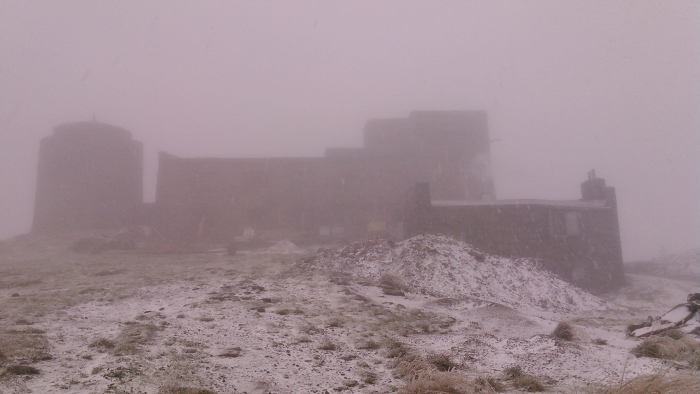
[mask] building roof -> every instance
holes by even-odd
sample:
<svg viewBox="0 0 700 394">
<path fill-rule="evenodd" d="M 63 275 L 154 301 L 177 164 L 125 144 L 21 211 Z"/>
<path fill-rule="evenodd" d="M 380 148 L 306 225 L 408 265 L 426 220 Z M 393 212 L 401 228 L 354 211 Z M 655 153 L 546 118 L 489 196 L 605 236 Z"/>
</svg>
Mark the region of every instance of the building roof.
<svg viewBox="0 0 700 394">
<path fill-rule="evenodd" d="M 583 208 L 592 208 L 605 209 L 607 208 L 605 200 L 593 200 L 589 201 L 573 200 L 549 200 L 527 199 L 515 199 L 513 200 L 495 200 L 491 201 L 471 200 L 435 200 L 431 201 L 431 205 L 436 207 L 463 206 L 513 206 L 530 205 L 551 206 L 560 207 Z"/>
</svg>

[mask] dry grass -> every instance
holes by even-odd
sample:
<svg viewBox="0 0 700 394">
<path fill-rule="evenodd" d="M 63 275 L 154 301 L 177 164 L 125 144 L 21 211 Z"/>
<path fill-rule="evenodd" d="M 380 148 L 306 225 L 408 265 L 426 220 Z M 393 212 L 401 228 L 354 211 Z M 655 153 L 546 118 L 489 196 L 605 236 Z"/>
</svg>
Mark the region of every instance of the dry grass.
<svg viewBox="0 0 700 394">
<path fill-rule="evenodd" d="M 573 341 L 575 337 L 574 328 L 570 323 L 564 322 L 559 322 L 556 327 L 552 333 L 552 337 L 566 341 Z"/>
<path fill-rule="evenodd" d="M 10 374 L 17 375 L 36 375 L 40 373 L 40 371 L 36 368 L 31 366 L 25 365 L 11 365 L 6 368 L 6 372 Z"/>
<path fill-rule="evenodd" d="M 24 280 L 6 281 L 0 282 L 0 289 L 6 289 L 23 288 L 32 286 L 37 285 L 42 283 L 42 279 L 22 279 Z"/>
<path fill-rule="evenodd" d="M 697 353 L 700 349 L 698 342 L 687 336 L 682 336 L 678 340 L 668 336 L 653 336 L 646 339 L 641 343 L 632 349 L 631 353 L 638 357 L 648 357 L 683 362 L 687 362 L 691 367 L 696 363 Z"/>
<path fill-rule="evenodd" d="M 11 360 L 11 359 L 36 361 L 52 359 L 49 352 L 49 344 L 44 335 L 44 331 L 29 328 L 25 330 L 4 330 L 0 329 L 0 352 L 6 359 Z"/>
<path fill-rule="evenodd" d="M 478 387 L 475 383 L 459 373 L 453 372 L 447 372 L 432 370 L 425 370 L 409 379 L 405 387 L 398 392 L 401 394 L 468 394 L 476 392 L 480 389 L 483 393 L 495 392 L 494 388 Z"/>
<path fill-rule="evenodd" d="M 403 357 L 409 354 L 409 351 L 402 342 L 394 339 L 388 339 L 384 341 L 383 346 L 386 351 L 385 356 L 388 358 L 396 358 Z"/>
<path fill-rule="evenodd" d="M 375 350 L 380 348 L 381 346 L 379 343 L 373 340 L 362 340 L 356 344 L 356 348 L 358 349 L 367 350 Z"/>
<path fill-rule="evenodd" d="M 514 379 L 523 375 L 522 370 L 522 368 L 518 365 L 508 366 L 504 371 L 504 375 L 509 379 Z"/>
<path fill-rule="evenodd" d="M 337 347 L 334 343 L 327 339 L 322 342 L 321 343 L 318 348 L 321 350 L 328 351 L 333 351 L 337 349 Z"/>
<path fill-rule="evenodd" d="M 371 385 L 376 383 L 377 379 L 378 378 L 376 373 L 370 371 L 364 370 L 358 373 L 359 376 L 362 381 L 367 384 Z"/>
<path fill-rule="evenodd" d="M 92 342 L 87 346 L 91 348 L 96 348 L 100 350 L 100 351 L 104 351 L 112 349 L 116 346 L 115 342 L 105 338 L 101 338 Z"/>
<path fill-rule="evenodd" d="M 458 365 L 452 361 L 450 354 L 446 353 L 437 353 L 429 355 L 426 359 L 427 362 L 433 365 L 440 371 L 449 371 L 455 369 Z"/>
<path fill-rule="evenodd" d="M 393 369 L 393 373 L 395 377 L 404 379 L 409 381 L 427 372 L 436 372 L 439 370 L 434 365 L 427 362 L 424 358 L 412 355 L 408 355 L 396 360 L 396 362 L 392 365 Z"/>
<path fill-rule="evenodd" d="M 474 379 L 475 392 L 481 393 L 498 392 L 503 392 L 505 389 L 504 385 L 497 379 L 492 377 L 487 377 L 481 376 Z"/>
<path fill-rule="evenodd" d="M 404 296 L 404 293 L 408 288 L 406 284 L 400 276 L 393 274 L 383 274 L 379 280 L 379 284 L 384 294 L 398 296 Z"/>
<path fill-rule="evenodd" d="M 545 390 L 545 388 L 538 378 L 534 376 L 530 375 L 523 375 L 516 377 L 513 381 L 514 387 L 529 392 L 541 392 Z"/>
<path fill-rule="evenodd" d="M 667 337 L 672 339 L 679 340 L 685 337 L 685 333 L 677 329 L 671 329 L 662 332 L 658 334 L 658 336 Z"/>
<path fill-rule="evenodd" d="M 310 322 L 306 322 L 302 323 L 298 328 L 299 331 L 308 335 L 319 334 L 322 330 L 320 329 L 315 325 Z"/>
<path fill-rule="evenodd" d="M 700 393 L 700 375 L 691 373 L 684 373 L 671 375 L 664 373 L 642 375 L 602 389 L 596 392 L 596 394 L 648 394 L 652 393 L 661 394 L 695 394 Z"/>
<path fill-rule="evenodd" d="M 158 394 L 216 394 L 215 392 L 207 389 L 197 388 L 192 387 L 170 386 L 161 388 L 158 392 Z"/>
<path fill-rule="evenodd" d="M 104 338 L 100 338 L 90 343 L 88 347 L 104 352 L 108 351 L 113 354 L 118 356 L 125 355 L 132 355 L 140 353 L 140 346 L 150 344 L 159 328 L 152 324 L 148 324 L 133 322 L 127 322 L 122 330 L 116 339 L 112 340 Z"/>
<path fill-rule="evenodd" d="M 337 328 L 342 327 L 344 324 L 344 320 L 338 317 L 331 317 L 326 323 L 326 327 L 331 328 Z"/>
</svg>

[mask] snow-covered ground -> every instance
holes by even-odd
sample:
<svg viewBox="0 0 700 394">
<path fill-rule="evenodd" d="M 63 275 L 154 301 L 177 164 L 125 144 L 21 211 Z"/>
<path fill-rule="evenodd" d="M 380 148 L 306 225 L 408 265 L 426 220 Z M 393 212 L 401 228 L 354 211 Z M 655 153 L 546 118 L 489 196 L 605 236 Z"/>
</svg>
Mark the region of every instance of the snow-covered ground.
<svg viewBox="0 0 700 394">
<path fill-rule="evenodd" d="M 279 252 L 228 256 L 223 253 L 162 254 L 141 252 L 73 253 L 68 250 L 69 240 L 20 237 L 0 244 L 0 336 L 0 352 L 6 353 L 0 364 L 27 363 L 41 370 L 38 375 L 0 377 L 0 393 L 52 393 L 157 392 L 167 386 L 206 388 L 217 393 L 319 393 L 340 391 L 363 393 L 397 392 L 406 383 L 392 374 L 393 361 L 385 344 L 398 341 L 418 355 L 447 354 L 467 376 L 489 376 L 502 379 L 508 391 L 514 390 L 503 377 L 504 369 L 518 364 L 524 372 L 542 378 L 550 392 L 568 392 L 593 384 L 608 383 L 669 367 L 658 360 L 631 356 L 629 350 L 640 341 L 625 337 L 625 326 L 665 312 L 692 292 L 700 292 L 699 283 L 634 275 L 627 278 L 630 285 L 601 299 L 574 288 L 524 260 L 514 261 L 486 255 L 455 241 L 428 236 L 395 245 L 374 243 L 324 251 L 316 257 L 295 254 L 301 250 L 289 244 L 280 245 Z M 392 274 L 405 280 L 404 296 L 385 294 L 379 283 L 382 274 Z M 579 340 L 571 342 L 556 340 L 549 335 L 560 320 L 575 325 Z M 35 357 L 29 351 L 6 341 L 24 336 L 27 349 L 44 344 L 49 357 Z M 593 338 L 605 340 L 605 345 L 592 343 Z"/>
</svg>

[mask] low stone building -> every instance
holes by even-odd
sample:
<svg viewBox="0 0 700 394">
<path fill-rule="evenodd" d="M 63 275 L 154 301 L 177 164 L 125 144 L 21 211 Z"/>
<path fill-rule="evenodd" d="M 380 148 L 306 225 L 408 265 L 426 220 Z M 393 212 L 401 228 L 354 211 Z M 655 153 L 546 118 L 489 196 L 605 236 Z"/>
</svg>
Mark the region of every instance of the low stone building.
<svg viewBox="0 0 700 394">
<path fill-rule="evenodd" d="M 613 187 L 606 186 L 605 181 L 591 173 L 588 180 L 582 183 L 582 199 L 570 201 L 533 200 L 460 201 L 432 200 L 428 183 L 416 186 L 413 203 L 407 215 L 406 226 L 407 236 L 429 233 L 445 234 L 466 242 L 488 253 L 510 257 L 526 257 L 540 261 L 543 266 L 570 282 L 591 290 L 607 290 L 623 283 L 624 276 L 615 191 Z"/>
</svg>

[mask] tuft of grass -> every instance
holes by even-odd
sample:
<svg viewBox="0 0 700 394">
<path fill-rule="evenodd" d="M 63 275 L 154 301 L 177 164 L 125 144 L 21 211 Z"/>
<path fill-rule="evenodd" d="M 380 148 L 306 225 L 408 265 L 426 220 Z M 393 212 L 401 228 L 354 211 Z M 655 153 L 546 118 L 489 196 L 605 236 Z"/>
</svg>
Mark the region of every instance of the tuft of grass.
<svg viewBox="0 0 700 394">
<path fill-rule="evenodd" d="M 679 340 L 685 337 L 685 333 L 677 329 L 671 329 L 662 332 L 658 334 L 658 336 L 667 337 L 675 340 Z"/>
<path fill-rule="evenodd" d="M 393 274 L 383 274 L 379 280 L 379 284 L 384 294 L 398 296 L 405 296 L 404 292 L 409 288 L 405 283 L 402 278 L 397 275 Z"/>
<path fill-rule="evenodd" d="M 386 358 L 396 358 L 403 357 L 409 354 L 409 351 L 402 342 L 394 339 L 388 339 L 383 344 L 386 350 Z"/>
<path fill-rule="evenodd" d="M 593 343 L 597 345 L 607 345 L 608 343 L 608 341 L 604 339 L 600 338 L 595 338 L 597 339 L 592 340 L 592 344 Z"/>
<path fill-rule="evenodd" d="M 240 356 L 241 352 L 241 348 L 239 347 L 232 347 L 226 349 L 218 355 L 219 357 L 230 358 L 236 358 Z"/>
<path fill-rule="evenodd" d="M 569 323 L 565 322 L 559 322 L 556 327 L 552 333 L 552 337 L 566 341 L 573 341 L 575 337 L 574 332 L 573 326 Z"/>
<path fill-rule="evenodd" d="M 6 330 L 0 329 L 0 348 L 5 359 L 18 359 L 36 361 L 52 359 L 49 350 L 49 344 L 42 330 L 29 328 L 24 330 Z"/>
<path fill-rule="evenodd" d="M 319 349 L 322 350 L 329 351 L 333 351 L 337 349 L 337 347 L 334 343 L 329 340 L 325 339 L 319 346 Z"/>
<path fill-rule="evenodd" d="M 93 348 L 99 348 L 105 350 L 112 349 L 116 347 L 116 345 L 114 341 L 109 340 L 105 338 L 101 338 L 99 339 L 94 341 L 89 344 L 88 347 Z"/>
<path fill-rule="evenodd" d="M 447 353 L 439 353 L 433 354 L 428 356 L 426 360 L 429 363 L 433 365 L 440 371 L 449 371 L 455 369 L 458 365 L 451 360 L 451 356 Z"/>
<path fill-rule="evenodd" d="M 436 366 L 427 362 L 424 358 L 413 355 L 406 355 L 396 360 L 392 365 L 394 377 L 401 378 L 409 381 L 428 372 L 434 372 L 438 371 Z"/>
<path fill-rule="evenodd" d="M 6 368 L 7 373 L 15 375 L 36 375 L 40 373 L 40 371 L 36 368 L 31 366 L 25 365 L 11 365 Z"/>
<path fill-rule="evenodd" d="M 378 378 L 376 373 L 369 371 L 364 370 L 366 371 L 361 371 L 359 374 L 361 380 L 365 383 L 371 385 L 376 383 L 377 379 Z"/>
<path fill-rule="evenodd" d="M 513 380 L 513 384 L 515 388 L 521 389 L 530 392 L 541 392 L 545 390 L 544 386 L 537 377 L 530 375 L 521 375 Z"/>
<path fill-rule="evenodd" d="M 521 366 L 517 365 L 507 367 L 504 371 L 504 375 L 509 379 L 514 379 L 523 375 Z"/>
<path fill-rule="evenodd" d="M 112 354 L 119 356 L 124 355 L 131 355 L 140 353 L 139 345 L 145 345 L 151 342 L 159 328 L 152 324 L 145 324 L 133 321 L 125 323 L 124 327 L 115 340 L 110 340 L 105 338 L 101 338 L 92 342 L 88 346 L 92 348 L 97 348 L 102 351 L 108 351 Z"/>
<path fill-rule="evenodd" d="M 475 392 L 503 392 L 505 389 L 504 385 L 497 379 L 493 377 L 488 377 L 480 376 L 475 379 L 474 383 L 475 387 Z"/>
<path fill-rule="evenodd" d="M 692 362 L 693 355 L 697 352 L 700 346 L 695 340 L 684 336 L 677 340 L 667 336 L 650 336 L 631 350 L 631 353 L 638 357 L 647 357 L 670 360 Z"/>
<path fill-rule="evenodd" d="M 216 392 L 207 389 L 191 387 L 175 386 L 167 386 L 161 388 L 158 392 L 158 394 L 216 394 Z"/>
<path fill-rule="evenodd" d="M 380 344 L 377 342 L 373 340 L 365 340 L 367 341 L 362 341 L 357 344 L 356 347 L 357 349 L 368 350 L 375 350 L 380 348 Z"/>
<path fill-rule="evenodd" d="M 344 322 L 341 318 L 337 317 L 333 317 L 327 321 L 326 326 L 329 328 L 338 328 L 343 326 Z"/>
<path fill-rule="evenodd" d="M 426 370 L 408 380 L 405 387 L 400 390 L 398 394 L 426 394 L 430 393 L 451 394 L 465 394 L 475 392 L 477 388 L 474 383 L 469 380 L 464 376 L 455 372 L 446 372 L 431 370 Z"/>
<path fill-rule="evenodd" d="M 637 394 L 662 393 L 671 394 L 700 393 L 700 376 L 695 373 L 684 373 L 670 375 L 665 373 L 641 375 L 623 382 L 606 387 L 596 392 L 596 394 Z"/>
<path fill-rule="evenodd" d="M 321 330 L 310 322 L 305 322 L 298 327 L 299 331 L 308 335 L 318 334 Z"/>
</svg>

